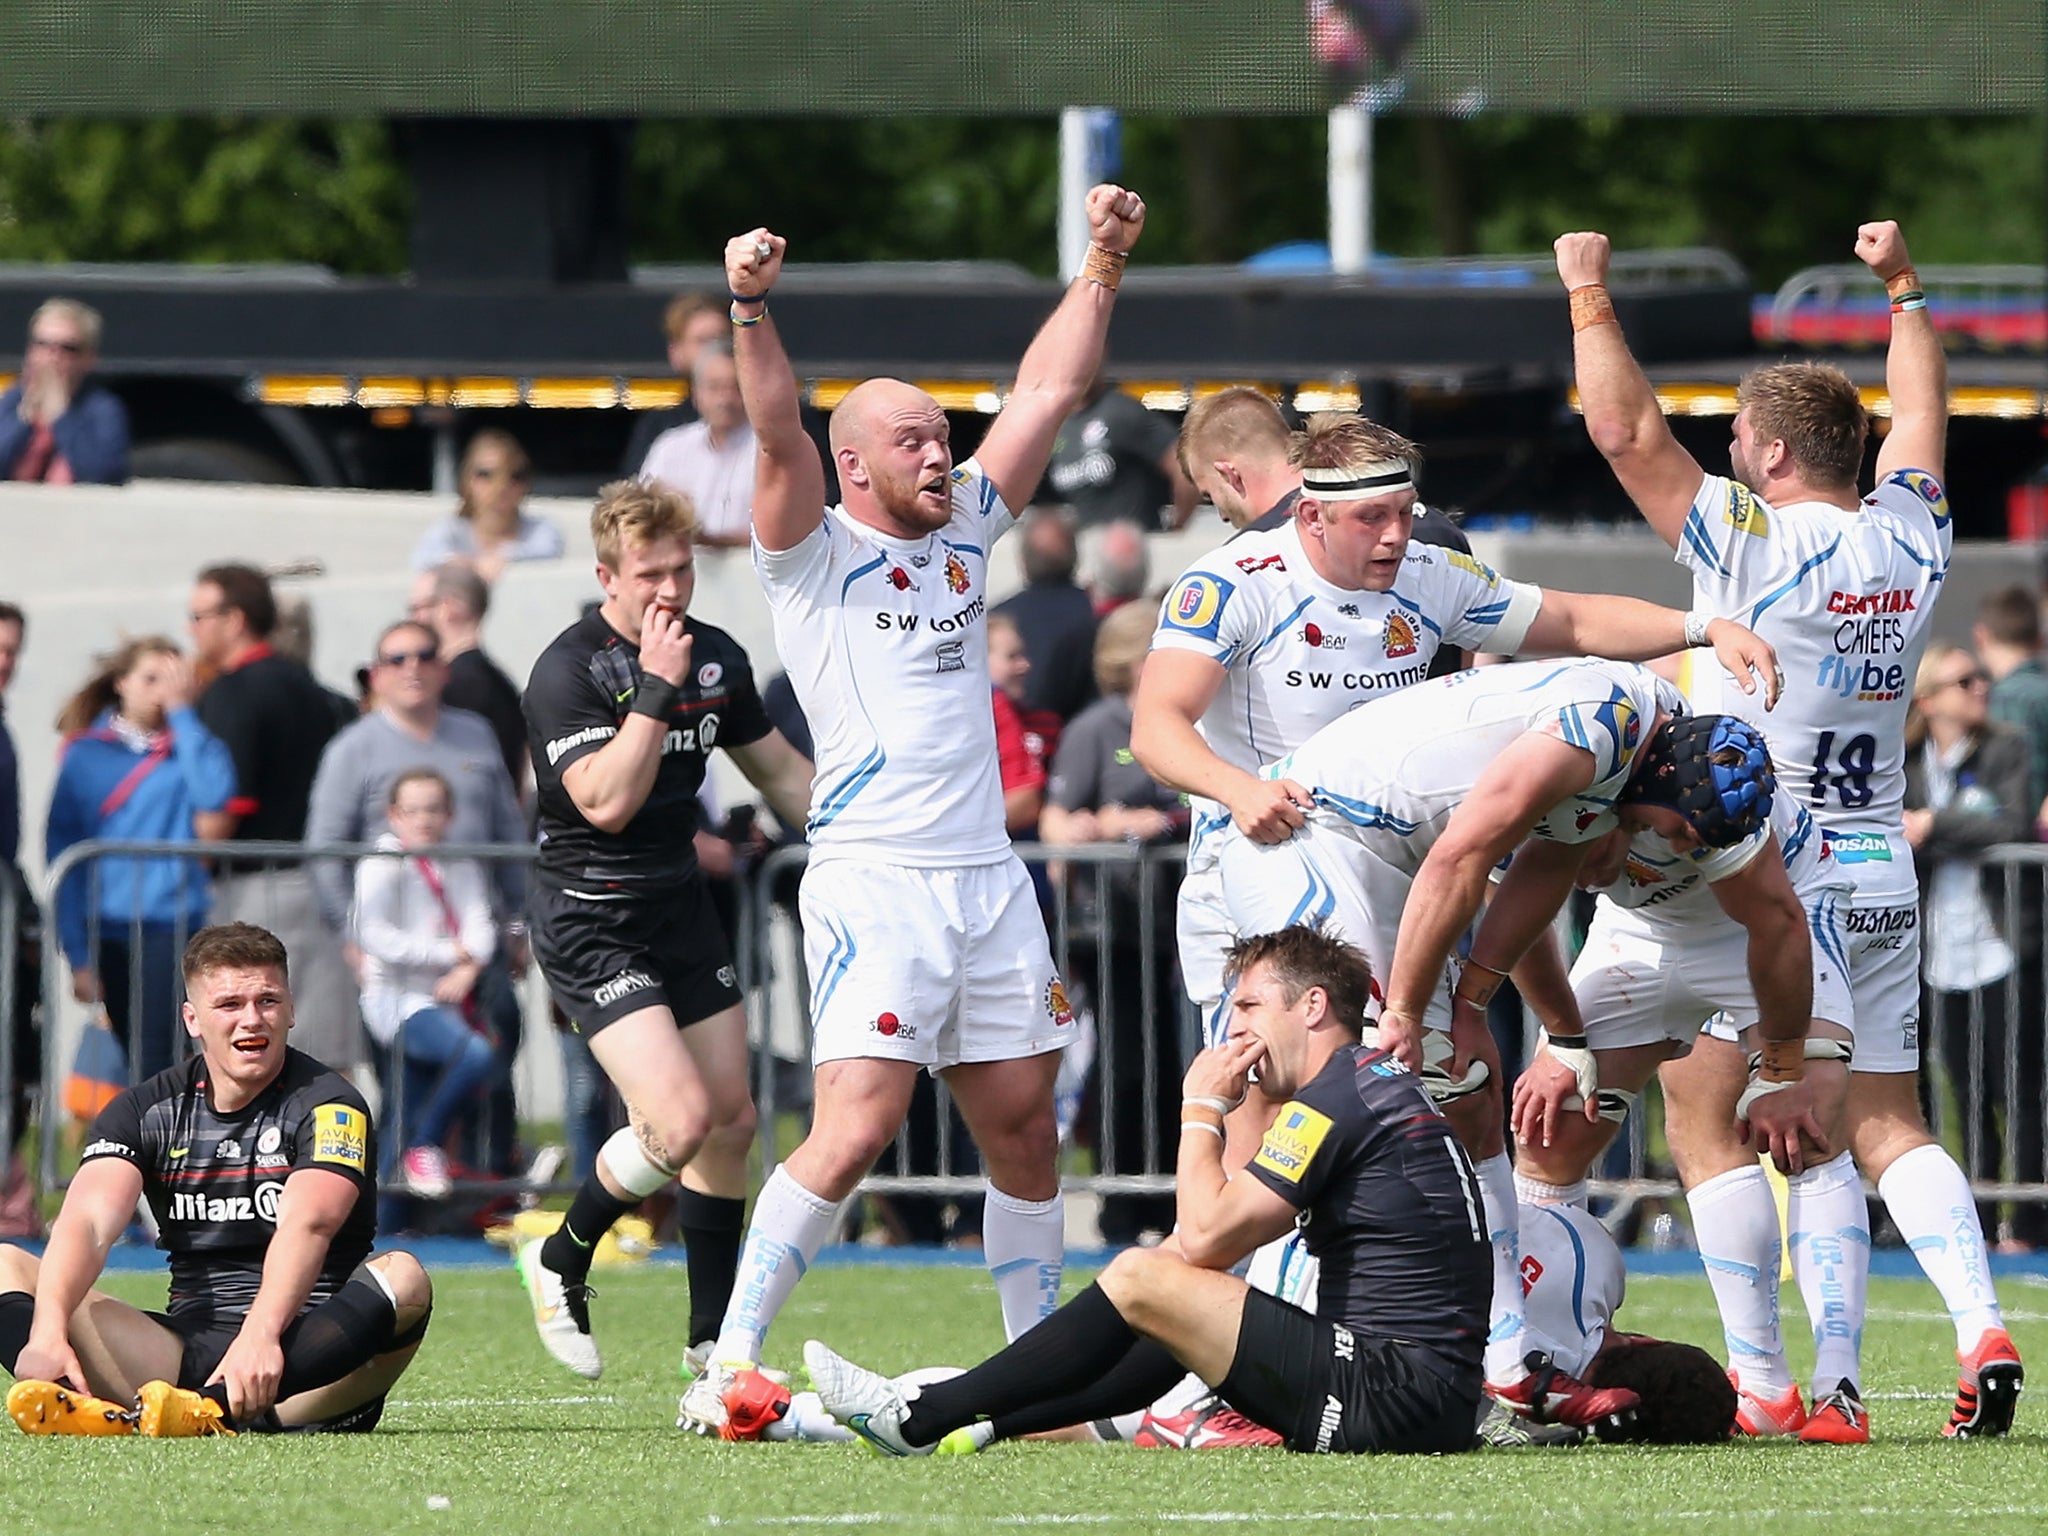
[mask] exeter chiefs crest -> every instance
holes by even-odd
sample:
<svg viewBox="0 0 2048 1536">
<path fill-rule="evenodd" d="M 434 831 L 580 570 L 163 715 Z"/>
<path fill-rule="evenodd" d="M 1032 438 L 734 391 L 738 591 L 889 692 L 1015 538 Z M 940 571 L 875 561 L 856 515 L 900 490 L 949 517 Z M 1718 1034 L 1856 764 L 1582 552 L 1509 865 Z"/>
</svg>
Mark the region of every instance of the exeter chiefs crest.
<svg viewBox="0 0 2048 1536">
<path fill-rule="evenodd" d="M 956 595 L 966 593 L 970 583 L 969 573 L 957 554 L 949 552 L 944 565 L 944 578 L 950 590 Z"/>
<path fill-rule="evenodd" d="M 1402 658 L 1416 654 L 1418 643 L 1415 621 L 1407 615 L 1398 610 L 1390 614 L 1386 622 L 1384 636 L 1385 654 L 1389 660 Z"/>
</svg>

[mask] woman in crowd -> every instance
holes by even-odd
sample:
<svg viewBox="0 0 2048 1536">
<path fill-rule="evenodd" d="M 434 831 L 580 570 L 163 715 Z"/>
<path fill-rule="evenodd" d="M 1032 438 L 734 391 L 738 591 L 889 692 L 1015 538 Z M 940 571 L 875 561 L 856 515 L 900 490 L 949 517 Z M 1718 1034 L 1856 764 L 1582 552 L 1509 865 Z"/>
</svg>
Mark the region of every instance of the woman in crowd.
<svg viewBox="0 0 2048 1536">
<path fill-rule="evenodd" d="M 226 745 L 206 729 L 193 710 L 194 672 L 172 641 L 161 636 L 132 640 L 99 661 L 91 678 L 60 711 L 56 726 L 65 739 L 47 824 L 46 856 L 53 864 L 70 846 L 88 839 L 186 842 L 194 840 L 196 814 L 223 810 L 236 792 L 235 766 Z M 104 1005 L 139 1082 L 171 1066 L 180 1054 L 181 951 L 187 937 L 206 923 L 211 894 L 205 869 L 196 858 L 111 856 L 79 865 L 64 881 L 56 902 L 59 932 L 78 1002 Z"/>
<path fill-rule="evenodd" d="M 488 582 L 494 582 L 509 562 L 560 559 L 565 551 L 564 535 L 553 523 L 522 510 L 531 478 L 530 461 L 514 436 L 499 429 L 485 429 L 470 440 L 458 474 L 461 500 L 454 516 L 427 529 L 413 553 L 412 564 L 416 570 L 431 570 L 452 559 L 467 562 Z"/>
<path fill-rule="evenodd" d="M 1964 1120 L 1964 1165 L 1974 1178 L 1997 1180 L 2001 1166 L 2000 1106 L 2004 1106 L 2016 1157 L 2010 1178 L 2029 1182 L 2042 1179 L 2042 912 L 2039 870 L 2016 870 L 2014 906 L 2004 867 L 1974 863 L 1975 857 L 1996 844 L 2028 840 L 2032 830 L 2029 750 L 2022 734 L 1989 720 L 1988 679 L 1971 652 L 1950 643 L 1930 644 L 1917 672 L 1907 730 L 1905 828 L 1920 879 L 1923 914 L 1922 953 L 1926 1020 Z M 2048 1239 L 2040 1206 L 2019 1205 L 2008 1247 L 2029 1248 Z M 1980 1211 L 1987 1234 L 1998 1231 L 1996 1208 L 1988 1205 Z"/>
</svg>

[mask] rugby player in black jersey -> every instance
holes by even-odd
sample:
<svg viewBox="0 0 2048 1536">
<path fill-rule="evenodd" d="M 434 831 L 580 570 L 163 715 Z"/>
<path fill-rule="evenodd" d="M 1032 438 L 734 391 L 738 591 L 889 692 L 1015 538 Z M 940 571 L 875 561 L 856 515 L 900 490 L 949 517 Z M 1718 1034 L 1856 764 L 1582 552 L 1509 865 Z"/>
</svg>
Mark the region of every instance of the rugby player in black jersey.
<svg viewBox="0 0 2048 1536">
<path fill-rule="evenodd" d="M 1238 942 L 1229 956 L 1231 1023 L 1224 1043 L 1199 1054 L 1185 1078 L 1177 1179 L 1178 1231 L 1166 1246 L 1123 1251 L 1088 1289 L 990 1360 L 953 1380 L 915 1385 L 855 1367 L 813 1340 L 804 1355 L 825 1408 L 875 1445 L 897 1456 L 928 1453 L 949 1433 L 986 1418 L 996 1439 L 1100 1419 L 1144 1406 L 1191 1369 L 1245 1416 L 1276 1431 L 1293 1450 L 1451 1452 L 1473 1446 L 1492 1271 L 1477 1182 L 1467 1157 L 1420 1081 L 1390 1055 L 1359 1043 L 1372 979 L 1362 953 L 1311 929 L 1294 927 Z M 1299 1223 L 1322 1268 L 1315 1314 L 1250 1288 L 1227 1272 L 1240 1258 Z M 1247 1175 L 1225 1181 L 1220 1126 L 1257 1068 L 1257 1091 L 1280 1106 Z"/>
<path fill-rule="evenodd" d="M 682 1174 L 678 1217 L 689 1265 L 689 1344 L 709 1349 L 732 1291 L 743 1233 L 746 1162 L 756 1122 L 749 1090 L 745 1018 L 731 954 L 693 851 L 710 752 L 723 747 L 788 827 L 804 825 L 813 766 L 775 730 L 762 708 L 745 651 L 725 632 L 686 616 L 694 588 L 693 513 L 687 497 L 658 485 L 623 480 L 602 488 L 590 518 L 604 603 L 559 636 L 537 660 L 523 698 L 538 792 L 542 849 L 530 901 L 532 949 L 555 998 L 628 1104 L 632 1124 L 607 1140 L 557 1233 L 524 1246 L 518 1262 L 542 1342 L 554 1357 L 583 1377 L 597 1378 L 602 1364 L 589 1328 L 587 1277 L 594 1246 L 619 1216 Z"/>
<path fill-rule="evenodd" d="M 237 922 L 201 929 L 184 950 L 184 1023 L 200 1052 L 118 1096 L 97 1118 L 42 1260 L 15 1246 L 0 1246 L 0 1360 L 17 1379 L 6 1400 L 9 1412 L 27 1433 L 180 1436 L 288 1429 L 365 1432 L 376 1426 L 387 1394 L 420 1346 L 431 1311 L 431 1286 L 423 1267 L 407 1252 L 369 1254 L 374 1234 L 374 1141 L 366 1102 L 345 1079 L 285 1042 L 293 1020 L 284 946 L 267 930 Z M 167 1311 L 147 1313 L 92 1288 L 141 1197 L 147 1197 L 172 1269 Z"/>
</svg>

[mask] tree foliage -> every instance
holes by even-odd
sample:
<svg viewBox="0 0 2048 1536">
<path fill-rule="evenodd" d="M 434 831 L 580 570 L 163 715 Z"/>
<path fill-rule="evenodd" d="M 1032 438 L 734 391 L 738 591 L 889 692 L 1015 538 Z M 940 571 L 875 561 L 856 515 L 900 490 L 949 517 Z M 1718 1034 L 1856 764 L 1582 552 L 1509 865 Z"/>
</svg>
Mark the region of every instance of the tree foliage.
<svg viewBox="0 0 2048 1536">
<path fill-rule="evenodd" d="M 1544 118 L 1484 115 L 1462 120 L 1395 115 L 1376 124 L 1375 211 L 1379 248 L 1408 255 L 1542 251 L 1563 228 L 1603 227 L 1624 248 L 1707 244 L 1730 250 L 1766 288 L 1807 263 L 1846 260 L 1855 225 L 1868 217 L 1899 217 L 1920 261 L 2042 261 L 2044 244 L 2044 118 Z M 399 273 L 406 265 L 411 185 L 394 133 L 382 123 L 159 119 L 132 121 L 20 121 L 0 126 L 0 259 L 48 261 L 309 261 L 354 274 Z M 629 177 L 635 261 L 712 262 L 731 232 L 763 222 L 789 234 L 805 261 L 1005 259 L 1044 273 L 1054 265 L 1057 178 L 1056 129 L 1043 119 L 667 120 L 640 124 Z M 1274 243 L 1325 235 L 1325 126 L 1319 119 L 1135 118 L 1123 124 L 1123 179 L 1144 191 L 1153 212 L 1145 253 L 1150 262 L 1238 261 Z"/>
</svg>

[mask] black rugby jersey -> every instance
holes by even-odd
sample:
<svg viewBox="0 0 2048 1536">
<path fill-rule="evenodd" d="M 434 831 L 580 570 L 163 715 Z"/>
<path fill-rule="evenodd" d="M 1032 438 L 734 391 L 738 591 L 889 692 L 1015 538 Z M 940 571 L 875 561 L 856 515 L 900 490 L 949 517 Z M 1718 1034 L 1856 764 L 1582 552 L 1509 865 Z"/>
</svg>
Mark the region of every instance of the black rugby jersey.
<svg viewBox="0 0 2048 1536">
<path fill-rule="evenodd" d="M 240 1111 L 225 1114 L 212 1107 L 204 1057 L 194 1056 L 117 1096 L 96 1119 L 81 1161 L 120 1157 L 141 1169 L 146 1197 L 160 1229 L 158 1246 L 171 1256 L 170 1313 L 238 1317 L 255 1300 L 285 1181 L 295 1171 L 312 1168 L 339 1174 L 358 1186 L 358 1201 L 332 1240 L 310 1300 L 328 1298 L 369 1254 L 375 1234 L 375 1141 L 366 1101 L 352 1085 L 309 1055 L 287 1047 L 285 1065 L 274 1082 Z"/>
<path fill-rule="evenodd" d="M 573 889 L 676 885 L 695 871 L 694 838 L 702 820 L 698 797 L 712 750 L 756 743 L 773 729 L 760 701 L 746 653 L 725 631 L 686 617 L 685 631 L 693 640 L 688 673 L 673 711 L 654 784 L 638 814 L 617 834 L 597 830 L 584 817 L 561 782 L 564 770 L 612 740 L 628 713 L 641 677 L 637 642 L 619 635 L 595 609 L 557 638 L 536 661 L 522 700 L 537 786 L 542 843 L 538 869 L 551 883 Z"/>
<path fill-rule="evenodd" d="M 1478 1181 L 1451 1128 L 1414 1075 L 1385 1052 L 1359 1045 L 1343 1049 L 1280 1110 L 1248 1170 L 1297 1209 L 1308 1248 L 1320 1261 L 1318 1316 L 1368 1333 L 1430 1345 L 1477 1369 L 1487 1328 L 1492 1284 L 1491 1256 Z"/>
</svg>

